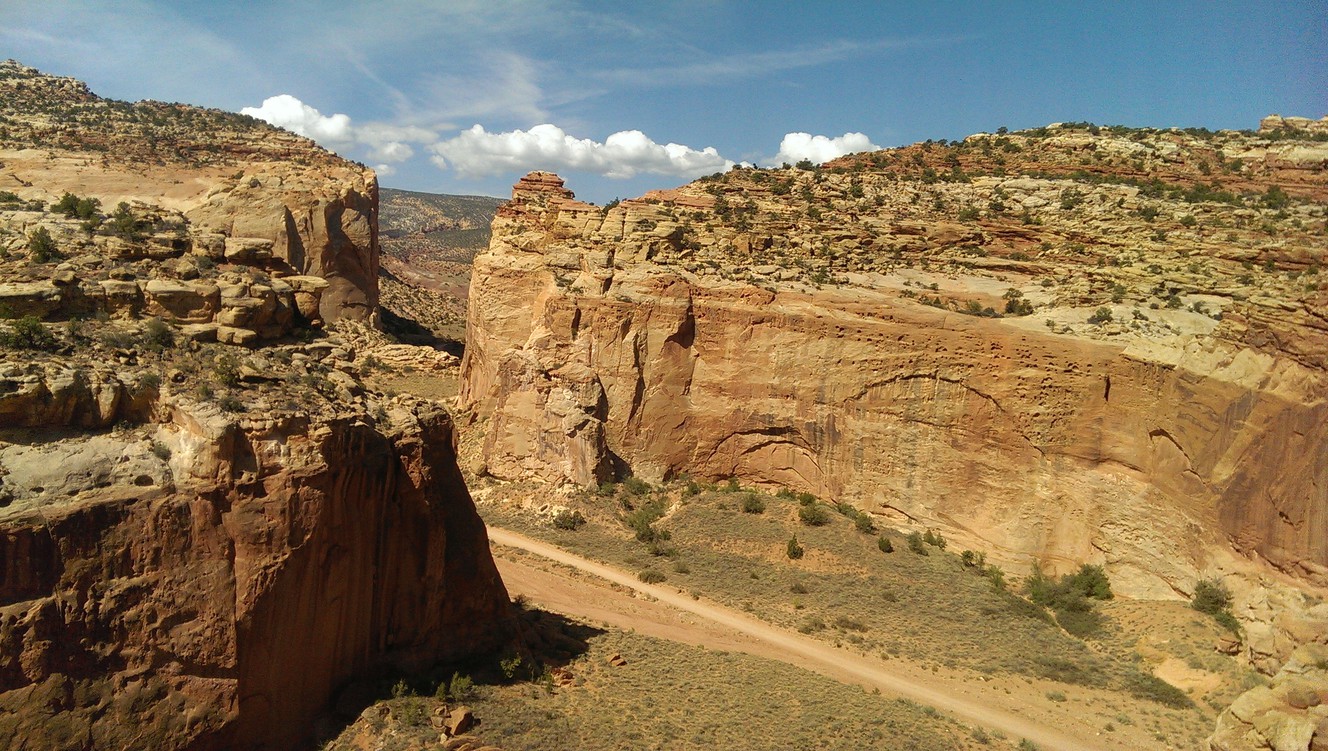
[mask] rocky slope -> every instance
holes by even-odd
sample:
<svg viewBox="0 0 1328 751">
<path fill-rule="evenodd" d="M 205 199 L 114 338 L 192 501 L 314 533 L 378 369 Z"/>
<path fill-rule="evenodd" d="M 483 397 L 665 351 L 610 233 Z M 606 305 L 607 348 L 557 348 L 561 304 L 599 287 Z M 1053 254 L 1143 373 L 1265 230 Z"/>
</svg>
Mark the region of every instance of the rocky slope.
<svg viewBox="0 0 1328 751">
<path fill-rule="evenodd" d="M 1303 592 L 1328 585 L 1328 404 L 1328 289 L 1323 276 L 1328 149 L 1317 123 L 1280 120 L 1259 133 L 1102 128 L 1083 123 L 913 146 L 778 170 L 739 169 L 605 209 L 581 203 L 550 173 L 527 175 L 495 219 L 492 248 L 475 260 L 461 398 L 486 423 L 485 470 L 500 478 L 532 477 L 581 485 L 632 473 L 654 480 L 681 473 L 792 488 L 851 503 L 904 527 L 931 527 L 1006 564 L 1067 568 L 1085 562 L 1105 564 L 1118 591 L 1145 597 L 1185 597 L 1201 575 L 1233 575 L 1251 658 L 1274 667 L 1297 640 L 1324 638 L 1328 614 Z"/>
<path fill-rule="evenodd" d="M 464 316 L 470 276 L 470 265 L 475 255 L 488 247 L 491 234 L 489 228 L 496 210 L 503 200 L 491 197 L 435 194 L 389 189 L 382 189 L 380 222 L 382 253 L 380 284 L 383 307 L 395 315 L 410 319 L 438 337 L 459 340 L 464 334 Z"/>
<path fill-rule="evenodd" d="M 316 722 L 347 682 L 386 671 L 413 671 L 498 648 L 509 637 L 507 597 L 456 462 L 452 420 L 436 402 L 373 393 L 362 377 L 396 351 L 369 327 L 377 300 L 376 182 L 372 172 L 337 159 L 307 141 L 238 116 L 173 105 L 98 100 L 79 83 L 0 63 L 0 304 L 0 440 L 0 734 L 20 748 L 287 749 L 309 745 Z"/>
<path fill-rule="evenodd" d="M 52 227 L 58 245 L 78 265 L 78 257 L 88 250 L 100 257 L 100 267 L 124 260 L 128 251 L 115 241 L 132 232 L 153 241 L 138 253 L 158 258 L 194 252 L 215 260 L 235 260 L 256 266 L 276 275 L 316 275 L 327 282 L 319 314 L 325 320 L 370 320 L 376 315 L 378 274 L 377 177 L 364 166 L 342 161 L 307 140 L 239 114 L 145 101 L 136 105 L 97 97 L 75 79 L 52 77 L 10 61 L 0 62 L 0 191 L 14 199 L 12 208 L 22 208 L 34 200 L 54 205 L 66 193 L 98 201 L 107 213 L 124 201 L 141 222 L 129 228 L 104 226 Z M 20 212 L 8 217 L 0 243 L 12 252 L 44 222 L 44 217 Z M 99 239 L 119 228 L 120 238 Z"/>
</svg>

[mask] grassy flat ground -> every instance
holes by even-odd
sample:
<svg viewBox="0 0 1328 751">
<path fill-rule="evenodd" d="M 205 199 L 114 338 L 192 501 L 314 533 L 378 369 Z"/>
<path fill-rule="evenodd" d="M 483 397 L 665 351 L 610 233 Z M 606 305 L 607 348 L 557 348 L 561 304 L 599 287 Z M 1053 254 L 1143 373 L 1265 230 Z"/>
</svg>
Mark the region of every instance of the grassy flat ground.
<svg viewBox="0 0 1328 751">
<path fill-rule="evenodd" d="M 862 533 L 850 518 L 825 507 L 827 522 L 817 527 L 800 522 L 798 501 L 755 492 L 708 489 L 689 495 L 679 486 L 633 493 L 620 485 L 606 494 L 589 493 L 564 501 L 588 520 L 577 530 L 558 529 L 548 519 L 495 499 L 519 499 L 540 489 L 505 484 L 477 492 L 487 521 L 653 578 L 664 577 L 664 583 L 879 659 L 898 659 L 971 674 L 974 680 L 998 681 L 1011 693 L 1027 692 L 1075 707 L 1108 732 L 1141 733 L 1159 748 L 1198 748 L 1211 729 L 1217 711 L 1258 678 L 1211 647 L 1221 628 L 1181 603 L 1109 601 L 1098 606 L 1103 623 L 1089 639 L 1069 635 L 1047 611 L 1002 588 L 962 563 L 956 552 L 927 544 L 925 556 L 911 552 L 904 536 L 893 531 Z M 641 543 L 624 519 L 646 507 L 663 512 L 651 527 L 669 539 Z M 795 534 L 805 553 L 799 561 L 787 558 L 788 539 Z M 884 554 L 877 545 L 883 533 L 895 550 Z M 747 514 L 753 497 L 765 510 Z"/>
</svg>

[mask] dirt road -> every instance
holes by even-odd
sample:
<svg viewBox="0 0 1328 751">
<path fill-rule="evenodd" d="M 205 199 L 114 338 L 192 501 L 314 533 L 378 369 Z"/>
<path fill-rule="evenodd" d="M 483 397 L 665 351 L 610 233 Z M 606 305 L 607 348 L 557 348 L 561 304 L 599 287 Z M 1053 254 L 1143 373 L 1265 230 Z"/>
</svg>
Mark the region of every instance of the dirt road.
<svg viewBox="0 0 1328 751">
<path fill-rule="evenodd" d="M 737 650 L 807 668 L 841 681 L 872 687 L 942 709 L 961 719 L 1018 738 L 1027 738 L 1043 749 L 1079 751 L 1138 748 L 1129 738 L 1101 737 L 1095 729 L 1077 724 L 1067 709 L 1060 718 L 1030 717 L 1009 693 L 971 680 L 960 682 L 934 676 L 918 668 L 888 663 L 779 628 L 741 613 L 662 586 L 644 584 L 628 573 L 513 532 L 489 527 L 490 540 L 499 545 L 525 551 L 653 598 L 654 602 L 585 579 L 579 580 L 551 572 L 500 549 L 494 552 L 508 590 L 564 614 L 602 621 L 619 628 L 633 628 L 644 634 L 718 649 Z"/>
</svg>

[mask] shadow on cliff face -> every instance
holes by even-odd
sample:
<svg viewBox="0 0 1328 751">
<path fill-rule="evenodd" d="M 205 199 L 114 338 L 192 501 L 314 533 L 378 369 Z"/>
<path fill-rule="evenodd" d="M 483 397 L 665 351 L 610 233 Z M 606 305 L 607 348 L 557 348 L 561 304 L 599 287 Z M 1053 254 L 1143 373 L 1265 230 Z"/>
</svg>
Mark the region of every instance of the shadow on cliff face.
<svg viewBox="0 0 1328 751">
<path fill-rule="evenodd" d="M 551 681 L 555 669 L 564 667 L 590 650 L 590 641 L 606 631 L 556 613 L 527 607 L 523 597 L 518 597 L 511 607 L 514 637 L 500 650 L 460 662 L 444 663 L 423 674 L 393 673 L 351 683 L 343 687 L 334 704 L 333 715 L 322 718 L 317 724 L 315 735 L 322 740 L 336 737 L 369 708 L 383 701 L 404 696 L 432 696 L 440 699 L 448 698 L 449 687 L 454 686 L 458 676 L 471 681 L 478 686 Z"/>
<path fill-rule="evenodd" d="M 383 331 L 405 344 L 430 347 L 441 350 L 460 358 L 464 351 L 464 342 L 436 335 L 435 333 L 415 320 L 383 306 L 379 306 L 379 313 Z"/>
</svg>

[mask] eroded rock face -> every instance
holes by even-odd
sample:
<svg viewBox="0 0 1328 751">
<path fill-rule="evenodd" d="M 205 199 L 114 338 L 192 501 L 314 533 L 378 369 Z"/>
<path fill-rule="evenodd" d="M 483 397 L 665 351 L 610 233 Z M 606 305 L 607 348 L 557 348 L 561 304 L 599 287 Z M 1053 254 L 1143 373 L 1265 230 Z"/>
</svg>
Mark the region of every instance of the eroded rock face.
<svg viewBox="0 0 1328 751">
<path fill-rule="evenodd" d="M 9 125 L 0 140 L 0 180 L 23 200 L 54 204 L 66 193 L 99 201 L 105 214 L 126 201 L 145 226 L 132 237 L 108 237 L 63 227 L 36 213 L 9 218 L 16 232 L 5 250 L 18 250 L 38 224 L 50 224 L 62 253 L 84 252 L 115 261 L 204 256 L 217 262 L 261 268 L 277 276 L 314 276 L 327 281 L 312 319 L 376 322 L 378 299 L 378 188 L 376 176 L 369 168 L 342 160 L 305 139 L 241 115 L 186 106 L 144 102 L 133 104 L 101 99 L 76 80 L 46 75 L 11 61 L 0 62 L 0 109 Z M 185 319 L 215 312 L 198 300 L 182 300 L 180 291 L 162 290 L 164 301 L 148 289 L 157 310 Z M 14 288 L 0 294 L 21 297 L 24 311 L 46 316 L 62 303 L 58 290 Z M 141 306 L 142 293 L 123 285 L 104 292 L 110 298 L 136 293 L 120 303 Z"/>
<path fill-rule="evenodd" d="M 456 466 L 450 416 L 429 402 L 396 399 L 377 419 L 355 413 L 318 417 L 290 413 L 269 418 L 233 418 L 182 397 L 155 405 L 160 424 L 113 434 L 0 446 L 4 499 L 0 521 L 0 733 L 26 748 L 96 748 L 285 749 L 307 742 L 312 721 L 346 680 L 387 667 L 414 670 L 496 648 L 505 639 L 507 596 L 488 552 L 486 536 Z"/>
<path fill-rule="evenodd" d="M 845 226 L 786 219 L 804 210 L 762 187 L 803 175 L 790 171 L 717 191 L 688 185 L 684 203 L 661 193 L 606 210 L 576 202 L 554 175 L 536 174 L 521 180 L 495 220 L 492 249 L 475 259 L 461 399 L 486 420 L 485 469 L 499 478 L 534 477 L 584 485 L 630 472 L 656 481 L 685 471 L 696 477 L 790 487 L 849 502 L 906 526 L 932 526 L 1002 562 L 1066 568 L 1085 562 L 1105 564 L 1118 591 L 1142 597 L 1185 597 L 1202 572 L 1243 560 L 1270 563 L 1305 586 L 1328 586 L 1328 403 L 1328 382 L 1316 356 L 1299 358 L 1300 345 L 1323 333 L 1291 312 L 1310 309 L 1298 303 L 1264 321 L 1279 332 L 1274 346 L 1255 348 L 1241 340 L 1245 317 L 1222 322 L 1138 305 L 1144 327 L 1083 323 L 1099 299 L 1110 307 L 1110 278 L 1051 297 L 1030 274 L 1077 275 L 1081 259 L 1050 256 L 1041 263 L 996 263 L 965 249 L 987 244 L 993 254 L 1037 247 L 1045 233 L 1079 232 L 1081 247 L 1102 224 L 1055 224 L 1056 209 L 1034 216 L 1050 225 L 916 223 L 843 214 Z M 965 315 L 939 298 L 948 294 L 997 303 L 1008 288 L 1022 292 L 1049 317 Z M 764 217 L 791 236 L 758 225 L 743 233 L 704 207 L 723 198 L 733 207 L 747 195 L 754 223 Z M 872 186 L 870 171 L 806 178 L 807 192 Z M 884 181 L 878 212 L 906 216 L 920 200 Z M 809 268 L 825 268 L 830 286 L 800 283 Z M 908 288 L 939 290 L 936 301 L 923 304 Z M 845 237 L 842 251 L 823 253 L 819 243 Z M 1133 226 L 1117 218 L 1110 231 L 1127 237 Z M 953 263 L 955 249 L 987 263 Z M 920 272 L 899 258 L 926 259 Z"/>
<path fill-rule="evenodd" d="M 1328 647 L 1321 645 L 1308 645 L 1297 650 L 1267 686 L 1256 687 L 1243 694 L 1219 716 L 1215 732 L 1207 739 L 1210 751 L 1253 751 L 1267 749 L 1278 751 L 1315 751 L 1328 747 Z"/>
</svg>

